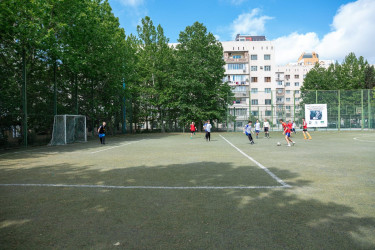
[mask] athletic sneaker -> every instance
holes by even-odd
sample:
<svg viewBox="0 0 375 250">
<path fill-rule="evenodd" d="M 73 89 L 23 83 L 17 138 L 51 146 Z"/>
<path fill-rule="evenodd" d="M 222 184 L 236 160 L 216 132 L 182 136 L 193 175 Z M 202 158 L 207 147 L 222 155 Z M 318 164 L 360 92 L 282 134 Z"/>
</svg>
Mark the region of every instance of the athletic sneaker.
<svg viewBox="0 0 375 250">
<path fill-rule="evenodd" d="M 289 144 L 286 146 L 290 147 L 292 145 Z"/>
</svg>

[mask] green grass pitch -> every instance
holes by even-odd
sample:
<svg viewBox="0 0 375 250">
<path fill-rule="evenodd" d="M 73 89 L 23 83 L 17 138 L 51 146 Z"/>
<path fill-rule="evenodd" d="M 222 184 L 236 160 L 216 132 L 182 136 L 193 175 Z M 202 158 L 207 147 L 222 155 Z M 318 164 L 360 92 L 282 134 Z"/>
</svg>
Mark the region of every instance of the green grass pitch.
<svg viewBox="0 0 375 250">
<path fill-rule="evenodd" d="M 0 153 L 0 249 L 334 249 L 375 249 L 375 133 L 366 131 L 320 132 L 311 131 L 312 140 L 304 140 L 301 132 L 292 135 L 297 144 L 288 148 L 280 132 L 271 132 L 271 139 L 264 138 L 263 132 L 252 146 L 243 133 L 212 133 L 211 142 L 205 142 L 203 133 L 198 133 L 190 140 L 190 134 L 148 134 L 108 137 L 105 145 L 100 145 L 98 140 L 64 146 L 40 147 Z"/>
</svg>

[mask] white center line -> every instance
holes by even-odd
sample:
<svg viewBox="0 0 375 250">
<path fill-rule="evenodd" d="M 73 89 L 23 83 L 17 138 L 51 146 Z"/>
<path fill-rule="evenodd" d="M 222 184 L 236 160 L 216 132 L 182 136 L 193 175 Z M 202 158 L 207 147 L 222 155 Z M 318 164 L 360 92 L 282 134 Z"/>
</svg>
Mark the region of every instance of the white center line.
<svg viewBox="0 0 375 250">
<path fill-rule="evenodd" d="M 219 136 L 222 138 L 229 144 L 239 152 L 247 158 L 253 162 L 267 173 L 274 179 L 278 182 L 283 186 L 288 188 L 291 187 L 291 186 L 287 184 L 273 173 L 267 168 L 245 153 L 234 145 L 224 137 L 221 135 Z"/>
</svg>

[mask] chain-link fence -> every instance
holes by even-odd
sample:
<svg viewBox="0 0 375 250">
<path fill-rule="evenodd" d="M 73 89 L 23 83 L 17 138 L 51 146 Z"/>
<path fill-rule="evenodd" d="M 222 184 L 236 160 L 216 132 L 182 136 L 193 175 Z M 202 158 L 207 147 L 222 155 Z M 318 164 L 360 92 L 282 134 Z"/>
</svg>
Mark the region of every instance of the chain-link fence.
<svg viewBox="0 0 375 250">
<path fill-rule="evenodd" d="M 307 91 L 278 89 L 271 91 L 251 91 L 247 93 L 236 93 L 240 98 L 237 97 L 233 104 L 228 108 L 227 117 L 227 123 L 222 126 L 228 131 L 241 131 L 250 119 L 254 122 L 258 119 L 262 124 L 266 119 L 270 122 L 271 130 L 280 130 L 279 118 L 285 121 L 294 121 L 299 128 L 302 123 L 302 118 L 305 118 L 305 104 L 327 104 L 327 110 L 328 126 L 325 128 L 319 128 L 319 130 L 328 129 L 342 130 L 347 129 L 375 129 L 375 90 L 370 90 L 366 89 L 362 90 L 317 90 Z"/>
</svg>

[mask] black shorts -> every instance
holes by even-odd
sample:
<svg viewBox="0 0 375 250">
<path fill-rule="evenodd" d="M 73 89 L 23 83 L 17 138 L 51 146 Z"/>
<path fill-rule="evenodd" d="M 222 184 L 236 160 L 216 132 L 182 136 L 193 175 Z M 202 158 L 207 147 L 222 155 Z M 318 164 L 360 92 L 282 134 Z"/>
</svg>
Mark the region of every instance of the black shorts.
<svg viewBox="0 0 375 250">
<path fill-rule="evenodd" d="M 268 132 L 269 128 L 267 127 L 265 127 L 264 130 L 264 132 Z"/>
<path fill-rule="evenodd" d="M 307 132 L 307 129 L 303 129 L 304 132 Z"/>
</svg>

